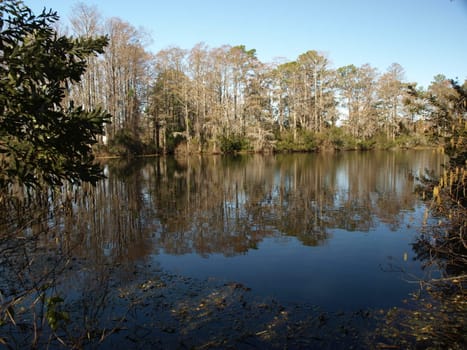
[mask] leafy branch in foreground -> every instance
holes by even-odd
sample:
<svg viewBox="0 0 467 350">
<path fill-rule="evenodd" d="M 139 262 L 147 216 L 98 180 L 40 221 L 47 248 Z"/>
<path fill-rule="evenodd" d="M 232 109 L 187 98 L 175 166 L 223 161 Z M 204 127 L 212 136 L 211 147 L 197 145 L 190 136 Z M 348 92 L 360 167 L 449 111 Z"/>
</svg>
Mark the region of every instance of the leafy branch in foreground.
<svg viewBox="0 0 467 350">
<path fill-rule="evenodd" d="M 84 181 L 95 182 L 101 177 L 100 168 L 95 165 L 91 147 L 96 141 L 96 136 L 104 133 L 103 126 L 111 117 L 100 109 L 87 111 L 70 103 L 64 107 L 62 102 L 71 83 L 78 82 L 86 69 L 87 58 L 94 55 L 101 54 L 108 41 L 106 37 L 76 39 L 58 35 L 51 25 L 58 20 L 57 13 L 50 11 L 35 15 L 19 1 L 8 1 L 0 3 L 0 151 L 0 191 L 15 183 L 32 187 L 38 187 L 42 185 L 61 185 L 63 181 L 78 182 Z"/>
<path fill-rule="evenodd" d="M 94 161 L 92 146 L 104 131 L 103 126 L 111 117 L 100 109 L 88 110 L 75 106 L 72 101 L 64 102 L 71 84 L 79 82 L 86 69 L 89 58 L 102 53 L 108 42 L 107 37 L 85 38 L 72 38 L 59 35 L 52 26 L 58 19 L 56 12 L 44 10 L 37 16 L 21 1 L 15 0 L 0 1 L 0 211 L 5 214 L 0 216 L 0 344 L 12 349 L 17 344 L 28 343 L 31 348 L 41 347 L 42 343 L 48 344 L 55 340 L 62 343 L 56 331 L 69 322 L 61 297 L 53 289 L 68 263 L 68 250 L 64 251 L 57 238 L 63 232 L 61 225 L 50 220 L 56 211 L 65 210 L 69 197 L 60 198 L 60 189 L 66 189 L 65 185 L 87 182 L 94 183 L 102 177 L 101 169 Z M 43 237 L 56 237 L 56 243 L 44 251 L 43 246 Z M 23 189 L 38 189 L 25 200 L 21 195 Z M 22 333 L 29 329 L 31 337 Z"/>
</svg>

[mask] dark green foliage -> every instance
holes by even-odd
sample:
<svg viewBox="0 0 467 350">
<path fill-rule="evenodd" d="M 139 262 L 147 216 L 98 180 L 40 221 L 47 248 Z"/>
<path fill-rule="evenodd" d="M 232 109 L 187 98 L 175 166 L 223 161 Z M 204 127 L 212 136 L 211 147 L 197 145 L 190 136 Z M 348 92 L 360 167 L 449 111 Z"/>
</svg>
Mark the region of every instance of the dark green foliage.
<svg viewBox="0 0 467 350">
<path fill-rule="evenodd" d="M 450 158 L 450 164 L 452 168 L 466 166 L 467 158 L 467 80 L 462 87 L 456 81 L 451 81 L 452 87 L 456 93 L 451 100 L 452 104 L 456 110 L 453 117 L 454 120 L 451 126 L 451 135 L 445 140 L 447 145 L 446 151 Z M 464 201 L 466 196 L 464 193 Z"/>
<path fill-rule="evenodd" d="M 372 139 L 365 139 L 363 140 L 359 140 L 357 143 L 359 151 L 360 150 L 361 150 L 365 151 L 374 149 L 375 147 L 376 142 Z"/>
<path fill-rule="evenodd" d="M 185 139 L 185 137 L 180 133 L 182 132 L 171 132 L 167 135 L 166 146 L 166 153 L 173 154 L 177 148 Z"/>
<path fill-rule="evenodd" d="M 414 134 L 410 135 L 402 135 L 398 137 L 394 140 L 396 144 L 396 147 L 403 148 L 410 148 L 432 146 L 432 144 L 429 144 L 427 139 L 422 135 L 417 134 Z"/>
<path fill-rule="evenodd" d="M 327 132 L 326 138 L 333 148 L 338 149 L 344 149 L 346 145 L 345 135 L 342 129 L 337 127 L 331 127 Z"/>
<path fill-rule="evenodd" d="M 121 156 L 129 156 L 140 155 L 144 154 L 145 146 L 136 135 L 133 134 L 130 130 L 126 129 L 120 129 L 116 134 L 112 140 L 110 146 L 111 152 L 117 154 Z"/>
<path fill-rule="evenodd" d="M 46 318 L 49 325 L 52 330 L 56 331 L 61 324 L 70 322 L 69 315 L 66 311 L 61 310 L 61 307 L 64 301 L 61 297 L 55 296 L 54 297 L 48 298 L 46 302 Z"/>
<path fill-rule="evenodd" d="M 315 133 L 305 130 L 299 130 L 294 141 L 294 134 L 290 131 L 282 133 L 279 137 L 276 148 L 276 151 L 281 152 L 308 152 L 317 150 L 318 147 L 317 140 Z"/>
<path fill-rule="evenodd" d="M 332 126 L 322 132 L 315 135 L 316 141 L 319 149 L 326 150 L 353 150 L 358 149 L 358 141 L 341 127 Z"/>
<path fill-rule="evenodd" d="M 64 180 L 76 183 L 83 181 L 96 182 L 101 176 L 101 170 L 94 162 L 91 145 L 96 142 L 96 136 L 103 133 L 103 124 L 109 120 L 109 115 L 100 110 L 86 111 L 70 102 L 67 107 L 62 104 L 69 85 L 79 81 L 86 68 L 86 60 L 89 56 L 101 53 L 107 44 L 107 37 L 74 39 L 58 35 L 51 25 L 58 19 L 57 13 L 44 11 L 39 15 L 35 15 L 22 2 L 8 0 L 0 3 L 0 48 L 0 190 L 11 184 L 17 183 L 32 187 L 44 185 L 60 185 Z"/>
<path fill-rule="evenodd" d="M 249 147 L 248 140 L 240 135 L 232 135 L 228 136 L 222 136 L 220 139 L 220 147 L 222 152 L 225 153 L 232 153 L 249 150 L 248 149 Z"/>
</svg>

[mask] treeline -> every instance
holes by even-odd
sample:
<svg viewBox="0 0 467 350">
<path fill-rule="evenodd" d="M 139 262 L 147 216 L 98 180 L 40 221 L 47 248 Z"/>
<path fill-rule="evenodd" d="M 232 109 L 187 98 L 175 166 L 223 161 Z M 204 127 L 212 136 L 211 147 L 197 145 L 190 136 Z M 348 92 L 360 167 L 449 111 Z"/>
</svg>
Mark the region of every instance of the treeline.
<svg viewBox="0 0 467 350">
<path fill-rule="evenodd" d="M 106 136 L 100 140 L 101 150 L 119 154 L 186 152 L 277 151 L 307 151 L 323 148 L 344 149 L 403 146 L 410 147 L 426 144 L 430 136 L 442 136 L 451 125 L 446 116 L 449 109 L 449 96 L 455 93 L 451 82 L 439 74 L 426 90 L 404 79 L 404 69 L 396 62 L 383 73 L 368 64 L 358 67 L 352 64 L 334 69 L 325 54 L 312 50 L 302 54 L 293 62 L 264 63 L 259 60 L 254 49 L 248 49 L 242 45 L 211 48 L 201 42 L 189 50 L 171 47 L 152 55 L 146 48 L 149 38 L 143 31 L 118 18 L 102 19 L 95 8 L 80 4 L 74 9 L 71 24 L 72 35 L 88 37 L 107 35 L 110 43 L 103 54 L 89 59 L 88 69 L 81 82 L 70 89 L 69 96 L 76 104 L 86 107 L 102 107 L 112 115 L 112 123 L 106 125 Z M 436 110 L 427 102 L 430 96 L 447 103 Z"/>
</svg>

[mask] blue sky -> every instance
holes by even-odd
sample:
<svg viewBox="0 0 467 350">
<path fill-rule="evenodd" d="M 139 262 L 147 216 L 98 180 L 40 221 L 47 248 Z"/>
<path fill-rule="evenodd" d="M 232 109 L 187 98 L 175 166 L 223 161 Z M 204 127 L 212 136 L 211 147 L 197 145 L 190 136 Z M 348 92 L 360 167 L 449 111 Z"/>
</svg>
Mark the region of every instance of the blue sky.
<svg viewBox="0 0 467 350">
<path fill-rule="evenodd" d="M 334 68 L 349 64 L 361 65 L 368 63 L 383 72 L 393 62 L 400 63 L 405 70 L 407 81 L 415 81 L 427 88 L 434 75 L 441 73 L 450 78 L 467 79 L 467 0 L 268 0 L 238 0 L 234 1 L 214 0 L 137 0 L 127 1 L 105 0 L 89 0 L 81 2 L 90 5 L 96 5 L 100 13 L 106 18 L 115 16 L 149 32 L 153 42 L 148 49 L 154 52 L 169 46 L 177 46 L 190 50 L 197 42 L 204 42 L 211 47 L 225 45 L 246 45 L 247 49 L 256 49 L 258 57 L 264 62 L 272 62 L 277 56 L 293 61 L 300 54 L 310 50 L 326 53 Z M 76 0 L 25 0 L 26 4 L 36 12 L 45 7 L 55 9 L 65 22 L 71 14 L 71 10 Z"/>
</svg>

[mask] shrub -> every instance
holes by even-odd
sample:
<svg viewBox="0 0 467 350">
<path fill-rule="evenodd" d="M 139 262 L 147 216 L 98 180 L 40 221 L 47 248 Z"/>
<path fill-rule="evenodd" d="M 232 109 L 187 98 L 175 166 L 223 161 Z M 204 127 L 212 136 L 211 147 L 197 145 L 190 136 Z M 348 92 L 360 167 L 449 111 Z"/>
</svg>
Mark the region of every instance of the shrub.
<svg viewBox="0 0 467 350">
<path fill-rule="evenodd" d="M 276 150 L 280 152 L 300 152 L 315 151 L 318 147 L 318 140 L 317 135 L 310 131 L 300 130 L 297 133 L 295 141 L 293 132 L 289 131 L 281 133 L 279 136 L 278 141 L 276 145 Z"/>
<path fill-rule="evenodd" d="M 123 129 L 118 131 L 114 137 L 109 144 L 110 152 L 123 156 L 130 156 L 139 155 L 143 154 L 144 150 L 144 144 L 140 141 L 138 137 L 128 130 Z"/>
<path fill-rule="evenodd" d="M 249 149 L 249 143 L 247 139 L 242 136 L 238 135 L 232 135 L 230 136 L 221 136 L 220 139 L 220 146 L 222 153 L 234 153 L 242 151 L 245 151 Z"/>
</svg>

